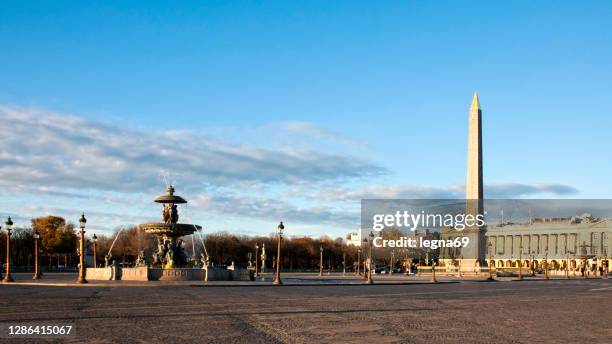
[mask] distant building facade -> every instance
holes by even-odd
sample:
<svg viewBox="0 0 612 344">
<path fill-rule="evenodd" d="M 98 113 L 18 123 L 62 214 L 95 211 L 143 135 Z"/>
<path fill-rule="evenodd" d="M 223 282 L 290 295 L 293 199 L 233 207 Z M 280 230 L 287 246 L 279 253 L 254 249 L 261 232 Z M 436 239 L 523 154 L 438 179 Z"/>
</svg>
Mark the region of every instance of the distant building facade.
<svg viewBox="0 0 612 344">
<path fill-rule="evenodd" d="M 361 236 L 361 232 L 359 231 L 355 231 L 357 232 L 352 232 L 347 235 L 346 242 L 347 246 L 350 246 L 361 247 L 362 243 Z"/>
<path fill-rule="evenodd" d="M 541 267 L 543 261 L 549 260 L 551 270 L 564 270 L 568 263 L 570 269 L 578 268 L 582 262 L 586 263 L 591 267 L 603 259 L 610 258 L 612 243 L 612 219 L 596 219 L 587 214 L 579 217 L 549 219 L 537 219 L 528 224 L 505 224 L 488 227 L 486 235 L 488 249 L 492 266 L 499 267 L 518 267 L 521 262 L 523 267 Z"/>
<path fill-rule="evenodd" d="M 550 270 L 565 271 L 566 267 L 571 271 L 576 271 L 582 267 L 592 271 L 601 267 L 603 261 L 608 261 L 612 252 L 612 219 L 599 219 L 586 214 L 578 217 L 534 219 L 531 223 L 521 224 L 501 224 L 486 227 L 486 264 L 480 264 L 497 268 L 516 268 L 520 266 L 526 269 L 543 269 L 548 262 Z M 442 248 L 443 265 L 457 265 L 462 260 L 461 249 L 451 248 Z M 460 236 L 459 232 L 454 234 Z"/>
</svg>

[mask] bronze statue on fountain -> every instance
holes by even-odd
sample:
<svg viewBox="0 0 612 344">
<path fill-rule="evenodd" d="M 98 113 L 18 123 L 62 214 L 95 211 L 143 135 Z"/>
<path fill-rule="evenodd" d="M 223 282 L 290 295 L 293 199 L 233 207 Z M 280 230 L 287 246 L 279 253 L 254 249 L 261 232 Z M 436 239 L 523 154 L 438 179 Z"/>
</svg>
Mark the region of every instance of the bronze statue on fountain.
<svg viewBox="0 0 612 344">
<path fill-rule="evenodd" d="M 183 242 L 180 237 L 192 234 L 202 228 L 196 225 L 179 223 L 178 204 L 185 204 L 188 202 L 183 198 L 174 194 L 174 188 L 170 185 L 167 189 L 167 194 L 157 197 L 154 201 L 162 204 L 162 223 L 149 223 L 140 225 L 141 229 L 150 234 L 156 235 L 158 239 L 158 247 L 157 252 L 153 254 L 153 265 L 162 267 L 167 269 L 184 267 L 188 265 L 189 261 L 188 255 L 184 252 Z"/>
</svg>

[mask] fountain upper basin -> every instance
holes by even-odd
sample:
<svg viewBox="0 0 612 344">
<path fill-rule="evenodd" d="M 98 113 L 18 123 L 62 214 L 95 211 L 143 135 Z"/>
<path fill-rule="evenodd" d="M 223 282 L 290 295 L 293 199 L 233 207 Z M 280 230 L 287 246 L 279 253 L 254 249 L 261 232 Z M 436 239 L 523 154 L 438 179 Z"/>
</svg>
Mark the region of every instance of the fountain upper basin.
<svg viewBox="0 0 612 344">
<path fill-rule="evenodd" d="M 202 226 L 191 224 L 175 223 L 177 224 L 167 223 L 151 223 L 141 224 L 139 227 L 147 233 L 152 234 L 163 236 L 170 238 L 177 238 L 188 235 L 193 234 L 196 230 L 200 230 Z"/>
</svg>

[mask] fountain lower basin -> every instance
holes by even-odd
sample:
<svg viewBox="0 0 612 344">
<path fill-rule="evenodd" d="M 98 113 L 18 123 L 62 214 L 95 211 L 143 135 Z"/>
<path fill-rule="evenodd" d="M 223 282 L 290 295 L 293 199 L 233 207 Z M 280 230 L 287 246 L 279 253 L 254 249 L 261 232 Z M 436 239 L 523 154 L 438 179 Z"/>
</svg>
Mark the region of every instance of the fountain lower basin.
<svg viewBox="0 0 612 344">
<path fill-rule="evenodd" d="M 232 281 L 246 281 L 255 280 L 252 271 L 240 268 L 234 269 L 228 269 L 224 267 L 214 267 L 210 266 L 197 269 L 195 268 L 173 268 L 169 269 L 150 267 L 141 267 L 125 268 L 118 265 L 101 268 L 86 268 L 86 279 L 91 280 L 114 280 L 137 281 Z"/>
</svg>

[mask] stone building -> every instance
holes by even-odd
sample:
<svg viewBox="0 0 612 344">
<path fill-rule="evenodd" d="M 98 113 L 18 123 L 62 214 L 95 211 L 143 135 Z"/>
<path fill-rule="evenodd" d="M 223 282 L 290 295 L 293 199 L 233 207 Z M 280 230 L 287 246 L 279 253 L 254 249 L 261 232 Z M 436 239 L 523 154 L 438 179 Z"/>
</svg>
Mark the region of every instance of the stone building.
<svg viewBox="0 0 612 344">
<path fill-rule="evenodd" d="M 347 246 L 351 246 L 360 247 L 362 246 L 361 233 L 360 231 L 355 231 L 357 232 L 352 232 L 348 234 L 347 233 L 347 238 L 346 242 Z"/>
<path fill-rule="evenodd" d="M 600 264 L 602 259 L 608 259 L 612 249 L 612 220 L 594 218 L 588 214 L 579 217 L 534 219 L 531 223 L 523 224 L 502 224 L 488 227 L 486 235 L 487 249 L 487 258 L 492 266 L 499 268 L 506 267 L 518 267 L 521 262 L 523 267 L 530 268 L 542 268 L 543 262 L 548 261 L 552 270 L 564 270 L 568 264 L 571 270 L 578 269 L 583 261 L 589 268 L 593 268 Z"/>
</svg>

